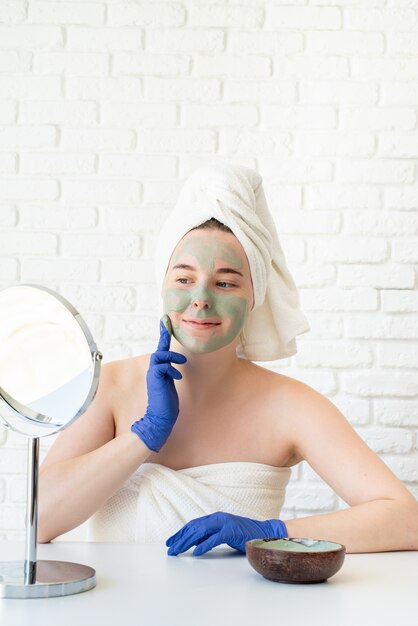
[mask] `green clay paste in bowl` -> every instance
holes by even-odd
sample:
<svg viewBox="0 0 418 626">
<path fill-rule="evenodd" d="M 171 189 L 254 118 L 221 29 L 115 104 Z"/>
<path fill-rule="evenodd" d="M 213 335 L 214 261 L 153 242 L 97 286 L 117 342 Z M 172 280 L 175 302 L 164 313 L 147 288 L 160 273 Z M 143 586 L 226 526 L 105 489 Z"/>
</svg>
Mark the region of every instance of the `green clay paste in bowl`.
<svg viewBox="0 0 418 626">
<path fill-rule="evenodd" d="M 323 540 L 319 540 L 304 538 L 296 539 L 281 539 L 266 541 L 262 539 L 258 540 L 253 540 L 253 546 L 261 548 L 280 551 L 297 552 L 323 552 L 337 550 L 341 548 L 341 545 L 337 543 Z"/>
</svg>

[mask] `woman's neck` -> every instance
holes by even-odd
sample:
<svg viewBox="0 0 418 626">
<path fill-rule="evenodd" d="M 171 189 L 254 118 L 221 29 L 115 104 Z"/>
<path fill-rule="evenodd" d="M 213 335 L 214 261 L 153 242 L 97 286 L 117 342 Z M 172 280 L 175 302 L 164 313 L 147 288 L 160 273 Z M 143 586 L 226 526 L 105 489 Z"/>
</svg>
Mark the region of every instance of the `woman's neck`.
<svg viewBox="0 0 418 626">
<path fill-rule="evenodd" d="M 238 340 L 214 352 L 204 353 L 198 353 L 192 352 L 185 348 L 172 337 L 170 350 L 184 354 L 188 361 L 182 366 L 173 365 L 184 375 L 181 380 L 176 381 L 176 387 L 192 401 L 202 403 L 210 402 L 223 394 L 224 389 L 232 390 L 247 364 L 245 360 L 238 358 L 236 354 L 236 347 Z"/>
</svg>

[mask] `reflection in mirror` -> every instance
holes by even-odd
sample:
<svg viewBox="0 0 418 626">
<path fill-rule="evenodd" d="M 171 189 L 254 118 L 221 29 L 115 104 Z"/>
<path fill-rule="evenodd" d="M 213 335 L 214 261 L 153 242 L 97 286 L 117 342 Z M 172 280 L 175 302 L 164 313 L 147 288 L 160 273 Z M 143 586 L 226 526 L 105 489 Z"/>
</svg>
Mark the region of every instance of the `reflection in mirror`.
<svg viewBox="0 0 418 626">
<path fill-rule="evenodd" d="M 39 457 L 39 437 L 51 435 L 66 427 L 85 412 L 95 395 L 98 385 L 101 356 L 86 324 L 73 306 L 58 294 L 44 287 L 33 285 L 17 285 L 0 291 L 0 423 L 9 428 L 28 437 L 28 475 L 25 561 L 13 563 L 0 563 L 0 597 L 20 598 L 47 597 L 77 593 L 88 590 L 95 586 L 95 571 L 88 566 L 58 561 L 37 561 L 37 492 Z"/>
<path fill-rule="evenodd" d="M 20 419 L 16 421 L 14 411 L 9 408 L 8 416 L 2 415 L 13 429 L 30 436 L 40 436 L 53 433 L 67 425 L 86 409 L 84 405 L 91 389 L 96 365 L 91 337 L 86 337 L 86 327 L 72 305 L 63 306 L 63 299 L 45 289 L 30 285 L 20 285 L 0 291 L 0 393 L 13 409 L 18 411 Z"/>
</svg>

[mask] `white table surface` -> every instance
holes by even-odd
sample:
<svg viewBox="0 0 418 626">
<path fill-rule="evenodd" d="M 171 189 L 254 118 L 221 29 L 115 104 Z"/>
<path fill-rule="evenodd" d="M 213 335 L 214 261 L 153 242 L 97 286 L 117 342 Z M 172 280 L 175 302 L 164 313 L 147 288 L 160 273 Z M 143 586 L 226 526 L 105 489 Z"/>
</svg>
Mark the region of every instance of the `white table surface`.
<svg viewBox="0 0 418 626">
<path fill-rule="evenodd" d="M 38 546 L 38 558 L 78 562 L 96 568 L 97 584 L 93 590 L 71 596 L 42 599 L 0 599 L 0 626 L 82 626 L 89 624 L 101 626 L 126 626 L 143 624 L 147 626 L 255 626 L 267 624 L 286 626 L 368 626 L 372 624 L 401 626 L 418 624 L 418 552 L 401 552 L 347 555 L 342 569 L 325 583 L 310 585 L 287 585 L 266 580 L 249 565 L 245 556 L 225 546 L 220 546 L 200 557 L 192 557 L 192 550 L 176 557 L 167 556 L 165 544 L 71 543 L 59 542 Z M 24 545 L 16 543 L 0 543 L 0 561 L 23 560 Z"/>
</svg>

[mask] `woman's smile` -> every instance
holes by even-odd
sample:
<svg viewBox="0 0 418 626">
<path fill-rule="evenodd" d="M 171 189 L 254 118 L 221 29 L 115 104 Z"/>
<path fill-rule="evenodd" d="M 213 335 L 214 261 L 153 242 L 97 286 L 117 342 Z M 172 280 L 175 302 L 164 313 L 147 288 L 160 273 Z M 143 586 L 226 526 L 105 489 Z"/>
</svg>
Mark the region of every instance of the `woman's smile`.
<svg viewBox="0 0 418 626">
<path fill-rule="evenodd" d="M 210 329 L 214 328 L 220 325 L 220 323 L 206 322 L 202 320 L 203 321 L 193 320 L 182 320 L 187 326 L 191 327 L 196 330 L 202 331 L 206 331 Z"/>
</svg>

